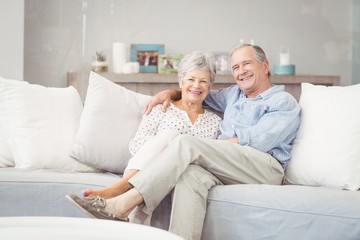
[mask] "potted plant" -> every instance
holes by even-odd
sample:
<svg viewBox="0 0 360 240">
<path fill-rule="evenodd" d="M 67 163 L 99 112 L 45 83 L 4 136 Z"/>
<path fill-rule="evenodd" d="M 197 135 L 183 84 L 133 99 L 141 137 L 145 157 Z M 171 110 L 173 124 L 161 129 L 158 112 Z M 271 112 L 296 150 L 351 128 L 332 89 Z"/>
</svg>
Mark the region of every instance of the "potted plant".
<svg viewBox="0 0 360 240">
<path fill-rule="evenodd" d="M 106 60 L 106 55 L 102 52 L 104 51 L 97 51 L 96 53 L 96 57 L 94 61 L 92 62 L 91 66 L 91 70 L 95 72 L 104 72 L 108 71 L 108 64 Z"/>
</svg>

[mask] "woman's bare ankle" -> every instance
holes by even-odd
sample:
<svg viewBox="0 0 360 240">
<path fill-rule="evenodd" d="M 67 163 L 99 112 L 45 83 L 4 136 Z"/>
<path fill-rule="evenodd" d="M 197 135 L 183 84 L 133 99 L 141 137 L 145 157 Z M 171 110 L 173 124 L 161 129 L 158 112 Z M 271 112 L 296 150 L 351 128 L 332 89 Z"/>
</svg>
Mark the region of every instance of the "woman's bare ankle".
<svg viewBox="0 0 360 240">
<path fill-rule="evenodd" d="M 92 190 L 89 192 L 88 192 L 87 196 L 83 195 L 86 197 L 95 197 L 99 196 L 106 199 L 114 197 L 120 194 L 117 194 L 117 192 L 114 192 L 110 190 L 105 189 L 101 190 Z"/>
<path fill-rule="evenodd" d="M 122 194 L 129 190 L 131 188 L 127 181 L 125 182 L 119 182 L 105 188 L 99 190 L 95 190 L 89 189 L 84 191 L 83 194 L 84 197 L 94 197 L 98 196 L 102 197 L 106 199 L 112 198 Z"/>
</svg>

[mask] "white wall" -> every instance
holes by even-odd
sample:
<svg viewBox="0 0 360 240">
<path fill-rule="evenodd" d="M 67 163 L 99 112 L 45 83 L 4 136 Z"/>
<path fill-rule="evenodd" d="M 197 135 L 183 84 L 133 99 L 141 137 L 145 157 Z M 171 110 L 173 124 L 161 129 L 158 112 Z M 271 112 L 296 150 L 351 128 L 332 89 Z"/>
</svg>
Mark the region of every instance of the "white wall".
<svg viewBox="0 0 360 240">
<path fill-rule="evenodd" d="M 331 75 L 340 75 L 343 85 L 350 85 L 352 80 L 353 0 L 228 0 L 224 1 L 212 0 L 155 0 L 149 1 L 135 0 L 28 0 L 25 3 L 25 80 L 50 86 L 66 86 L 66 71 L 89 71 L 91 59 L 97 50 L 104 50 L 111 61 L 111 46 L 114 41 L 125 42 L 129 48 L 130 43 L 164 43 L 166 53 L 186 53 L 196 50 L 208 52 L 219 51 L 228 51 L 241 39 L 247 41 L 251 39 L 264 48 L 272 65 L 279 63 L 278 53 L 280 45 L 289 45 L 291 50 L 291 63 L 296 64 L 296 74 Z M 87 2 L 87 8 L 82 10 L 83 2 Z"/>
<path fill-rule="evenodd" d="M 7 78 L 14 79 L 23 80 L 24 58 L 24 0 L 0 0 L 0 14 L 1 18 L 0 25 L 0 76 Z"/>
</svg>

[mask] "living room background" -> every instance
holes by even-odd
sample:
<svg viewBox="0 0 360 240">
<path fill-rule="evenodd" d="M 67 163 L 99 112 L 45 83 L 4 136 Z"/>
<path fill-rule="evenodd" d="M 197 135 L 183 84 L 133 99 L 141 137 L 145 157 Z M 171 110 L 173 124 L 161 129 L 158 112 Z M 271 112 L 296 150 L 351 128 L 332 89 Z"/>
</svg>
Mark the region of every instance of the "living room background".
<svg viewBox="0 0 360 240">
<path fill-rule="evenodd" d="M 3 22 L 0 26 L 0 34 L 12 37 L 16 37 L 16 41 L 6 40 L 0 49 L 15 54 L 15 58 L 20 67 L 14 70 L 5 58 L 0 59 L 1 76 L 19 78 L 27 81 L 53 87 L 66 87 L 66 72 L 71 71 L 90 71 L 90 64 L 97 51 L 103 51 L 108 56 L 110 71 L 112 71 L 112 42 L 124 42 L 127 47 L 127 61 L 129 61 L 129 46 L 133 43 L 160 43 L 165 45 L 165 52 L 171 54 L 185 54 L 195 50 L 210 52 L 228 51 L 240 41 L 253 42 L 263 47 L 267 54 L 272 66 L 279 63 L 279 50 L 281 45 L 289 45 L 291 64 L 296 64 L 296 74 L 329 75 L 341 75 L 341 85 L 360 83 L 360 49 L 360 0 L 269 0 L 229 0 L 225 1 L 205 0 L 179 0 L 175 1 L 159 0 L 148 1 L 134 0 L 15 0 L 0 3 L 4 19 L 13 19 L 14 7 L 19 18 L 15 19 L 15 25 L 10 32 Z M 24 41 L 18 41 L 22 36 Z M 19 14 L 23 9 L 23 16 Z"/>
</svg>

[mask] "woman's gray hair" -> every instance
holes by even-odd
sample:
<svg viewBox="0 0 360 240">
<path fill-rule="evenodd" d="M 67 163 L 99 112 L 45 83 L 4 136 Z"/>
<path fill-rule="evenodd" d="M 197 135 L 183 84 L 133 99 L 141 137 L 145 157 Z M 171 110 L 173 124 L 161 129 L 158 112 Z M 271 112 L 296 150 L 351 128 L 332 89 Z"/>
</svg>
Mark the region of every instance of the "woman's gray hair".
<svg viewBox="0 0 360 240">
<path fill-rule="evenodd" d="M 214 59 L 211 55 L 203 53 L 199 51 L 195 51 L 191 53 L 184 56 L 179 65 L 178 72 L 178 74 L 179 80 L 183 79 L 186 74 L 191 71 L 196 69 L 200 69 L 208 71 L 210 74 L 210 81 L 212 84 L 215 80 L 216 72 Z"/>
<path fill-rule="evenodd" d="M 237 45 L 231 50 L 230 55 L 230 59 L 235 51 L 244 47 L 252 47 L 253 51 L 254 57 L 259 63 L 263 63 L 267 58 L 265 53 L 263 49 L 260 47 L 259 46 L 246 43 L 242 43 Z M 270 77 L 270 72 L 269 70 L 268 76 Z"/>
</svg>

